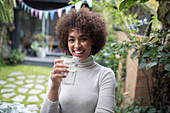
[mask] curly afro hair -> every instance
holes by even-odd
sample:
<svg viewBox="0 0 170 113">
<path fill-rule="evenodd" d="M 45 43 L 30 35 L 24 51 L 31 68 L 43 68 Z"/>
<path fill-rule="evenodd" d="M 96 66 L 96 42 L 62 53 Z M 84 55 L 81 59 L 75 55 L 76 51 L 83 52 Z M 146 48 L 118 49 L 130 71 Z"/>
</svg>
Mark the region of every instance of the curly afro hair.
<svg viewBox="0 0 170 113">
<path fill-rule="evenodd" d="M 77 11 L 73 8 L 69 13 L 70 14 L 66 14 L 62 17 L 59 20 L 56 27 L 56 30 L 58 42 L 58 46 L 61 51 L 67 53 L 65 54 L 70 54 L 68 47 L 68 37 L 69 33 L 75 29 L 79 32 L 80 32 L 89 36 L 93 44 L 92 47 L 91 51 L 92 55 L 98 54 L 97 53 L 101 50 L 102 50 L 106 42 L 107 33 L 106 26 L 105 22 L 99 14 L 95 12 L 89 10 L 91 9 L 85 7 L 81 7 L 79 11 Z"/>
</svg>

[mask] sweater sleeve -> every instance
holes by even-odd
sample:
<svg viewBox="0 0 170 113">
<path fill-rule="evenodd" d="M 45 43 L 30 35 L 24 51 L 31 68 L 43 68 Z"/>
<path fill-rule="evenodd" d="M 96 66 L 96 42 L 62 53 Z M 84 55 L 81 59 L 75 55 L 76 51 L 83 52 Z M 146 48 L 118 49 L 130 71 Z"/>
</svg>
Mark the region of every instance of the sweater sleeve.
<svg viewBox="0 0 170 113">
<path fill-rule="evenodd" d="M 47 96 L 45 97 L 47 98 L 45 98 L 41 108 L 40 113 L 60 113 L 59 110 L 59 101 L 53 102 L 49 100 Z"/>
<path fill-rule="evenodd" d="M 52 83 L 51 78 L 50 80 L 51 73 L 48 80 L 48 85 L 46 95 L 41 107 L 40 113 L 61 113 L 60 110 L 60 106 L 59 101 L 57 101 L 53 102 L 49 100 L 48 95 L 50 88 L 50 87 Z"/>
<path fill-rule="evenodd" d="M 101 74 L 101 75 L 99 79 L 99 95 L 98 102 L 96 108 L 95 113 L 114 113 L 115 99 L 115 83 L 116 81 L 114 72 L 110 69 L 107 69 L 107 72 L 105 69 Z"/>
</svg>

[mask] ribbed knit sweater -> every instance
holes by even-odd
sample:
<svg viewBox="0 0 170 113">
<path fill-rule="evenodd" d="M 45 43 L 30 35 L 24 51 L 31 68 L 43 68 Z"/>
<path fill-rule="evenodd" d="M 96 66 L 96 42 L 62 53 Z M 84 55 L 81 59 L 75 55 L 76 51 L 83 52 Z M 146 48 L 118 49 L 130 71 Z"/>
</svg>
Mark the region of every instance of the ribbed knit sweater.
<svg viewBox="0 0 170 113">
<path fill-rule="evenodd" d="M 114 113 L 115 97 L 115 81 L 116 83 L 114 72 L 109 68 L 104 67 L 95 62 L 92 56 L 92 55 L 85 60 L 81 62 L 79 62 L 76 74 L 75 84 L 73 85 L 67 85 L 61 84 L 60 87 L 59 100 L 55 102 L 50 101 L 47 96 L 49 91 L 47 91 L 47 94 L 42 105 L 40 113 Z M 51 80 L 49 80 L 49 89 L 51 84 Z"/>
</svg>

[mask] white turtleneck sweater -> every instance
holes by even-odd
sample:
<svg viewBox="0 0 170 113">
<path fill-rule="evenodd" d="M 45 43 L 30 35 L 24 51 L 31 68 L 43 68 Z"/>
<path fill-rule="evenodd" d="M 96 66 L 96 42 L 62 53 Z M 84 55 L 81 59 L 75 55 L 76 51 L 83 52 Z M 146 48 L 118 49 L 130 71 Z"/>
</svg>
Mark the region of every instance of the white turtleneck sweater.
<svg viewBox="0 0 170 113">
<path fill-rule="evenodd" d="M 85 60 L 81 62 L 79 62 L 76 74 L 75 84 L 73 85 L 67 85 L 61 84 L 60 87 L 59 100 L 55 102 L 50 101 L 47 96 L 49 91 L 47 91 L 47 94 L 42 105 L 40 113 L 114 113 L 115 97 L 115 81 L 116 83 L 114 72 L 109 68 L 104 67 L 95 62 L 92 56 L 92 55 Z M 49 80 L 49 84 L 48 88 L 50 88 L 51 82 L 51 80 Z"/>
</svg>

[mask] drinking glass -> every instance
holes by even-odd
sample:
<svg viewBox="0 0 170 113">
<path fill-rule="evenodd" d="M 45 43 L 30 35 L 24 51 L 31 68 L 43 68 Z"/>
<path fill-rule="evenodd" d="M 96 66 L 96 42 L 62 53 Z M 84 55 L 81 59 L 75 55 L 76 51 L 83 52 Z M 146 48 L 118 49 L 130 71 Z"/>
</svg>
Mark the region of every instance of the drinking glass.
<svg viewBox="0 0 170 113">
<path fill-rule="evenodd" d="M 62 79 L 62 84 L 67 85 L 74 85 L 75 83 L 76 73 L 78 64 L 78 60 L 79 58 L 78 57 L 70 56 L 62 56 L 61 59 L 65 60 L 62 62 L 70 68 L 68 68 L 69 72 L 70 73 L 62 73 L 68 77 Z"/>
</svg>

